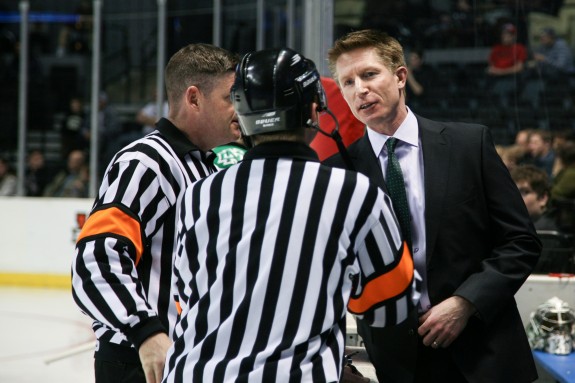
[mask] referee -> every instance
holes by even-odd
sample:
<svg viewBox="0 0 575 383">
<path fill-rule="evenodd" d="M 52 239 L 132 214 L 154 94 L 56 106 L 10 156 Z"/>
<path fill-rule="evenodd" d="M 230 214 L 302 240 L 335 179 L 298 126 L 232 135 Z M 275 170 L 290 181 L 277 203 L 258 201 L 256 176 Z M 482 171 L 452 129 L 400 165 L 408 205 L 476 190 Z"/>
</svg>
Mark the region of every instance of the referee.
<svg viewBox="0 0 575 383">
<path fill-rule="evenodd" d="M 82 311 L 94 319 L 93 328 L 97 338 L 95 357 L 95 383 L 155 383 L 160 382 L 171 334 L 177 315 L 171 288 L 172 263 L 176 236 L 175 228 L 181 199 L 187 186 L 213 172 L 212 160 L 207 160 L 206 152 L 214 147 L 237 139 L 231 132 L 240 129 L 230 97 L 237 57 L 224 50 L 210 45 L 197 44 L 184 47 L 171 58 L 165 70 L 166 87 L 169 104 L 169 116 L 158 121 L 155 131 L 119 151 L 109 165 L 90 215 L 79 236 L 72 268 L 73 297 Z"/>
<path fill-rule="evenodd" d="M 177 253 L 174 268 L 181 314 L 175 330 L 175 342 L 169 351 L 163 382 L 339 382 L 344 354 L 346 306 L 375 326 L 393 325 L 403 320 L 412 304 L 413 265 L 407 247 L 401 242 L 399 230 L 387 196 L 365 177 L 354 172 L 322 166 L 308 144 L 316 131 L 305 126 L 316 126 L 317 111 L 326 107 L 322 87 L 314 63 L 289 49 L 259 51 L 245 55 L 237 69 L 232 95 L 244 138 L 250 148 L 241 162 L 196 183 L 186 191 L 182 204 Z"/>
</svg>

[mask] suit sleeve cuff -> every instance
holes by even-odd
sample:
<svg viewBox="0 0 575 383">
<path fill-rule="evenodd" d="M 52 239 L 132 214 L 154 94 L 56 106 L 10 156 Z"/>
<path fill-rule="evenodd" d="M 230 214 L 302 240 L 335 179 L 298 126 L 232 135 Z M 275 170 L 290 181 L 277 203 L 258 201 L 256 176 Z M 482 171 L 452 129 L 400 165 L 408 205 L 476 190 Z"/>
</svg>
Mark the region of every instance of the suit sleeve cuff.
<svg viewBox="0 0 575 383">
<path fill-rule="evenodd" d="M 131 343 L 134 345 L 136 349 L 139 349 L 142 343 L 151 336 L 158 333 L 166 333 L 167 335 L 167 330 L 166 330 L 158 317 L 152 317 L 138 324 L 125 333 Z"/>
</svg>

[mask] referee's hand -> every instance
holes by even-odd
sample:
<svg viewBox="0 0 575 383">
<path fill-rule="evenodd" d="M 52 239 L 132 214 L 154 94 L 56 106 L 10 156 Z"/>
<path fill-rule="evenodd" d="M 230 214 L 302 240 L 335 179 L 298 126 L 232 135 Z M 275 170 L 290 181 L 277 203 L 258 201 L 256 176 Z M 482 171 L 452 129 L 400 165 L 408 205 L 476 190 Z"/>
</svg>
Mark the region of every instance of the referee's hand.
<svg viewBox="0 0 575 383">
<path fill-rule="evenodd" d="M 357 369 L 352 367 L 353 366 L 346 365 L 345 367 L 344 365 L 342 376 L 340 380 L 340 383 L 369 383 L 370 379 L 363 376 Z"/>
<path fill-rule="evenodd" d="M 162 381 L 163 371 L 168 350 L 172 343 L 172 342 L 166 334 L 162 333 L 158 333 L 150 337 L 143 342 L 139 349 L 139 355 L 140 359 L 147 383 L 159 383 Z"/>
</svg>

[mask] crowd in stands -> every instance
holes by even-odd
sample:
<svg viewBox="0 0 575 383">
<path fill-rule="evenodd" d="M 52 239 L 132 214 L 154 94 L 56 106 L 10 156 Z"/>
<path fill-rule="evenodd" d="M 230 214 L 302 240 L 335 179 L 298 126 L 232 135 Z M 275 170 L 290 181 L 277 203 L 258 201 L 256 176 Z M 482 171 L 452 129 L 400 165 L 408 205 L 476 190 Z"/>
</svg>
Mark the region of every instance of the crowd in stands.
<svg viewBox="0 0 575 383">
<path fill-rule="evenodd" d="M 510 5 L 486 3 L 480 10 L 468 0 L 451 1 L 449 6 L 431 9 L 428 2 L 365 1 L 361 26 L 383 29 L 405 44 L 409 75 L 407 79 L 407 105 L 422 115 L 436 120 L 477 122 L 490 127 L 501 156 L 517 183 L 537 227 L 554 228 L 575 232 L 575 227 L 553 223 L 559 205 L 565 210 L 564 200 L 575 201 L 575 63 L 572 50 L 573 42 L 568 41 L 550 26 L 529 32 L 526 14 L 532 10 L 556 14 L 561 5 L 560 1 L 530 2 L 530 9 L 519 10 Z M 91 136 L 89 109 L 80 89 L 64 100 L 49 100 L 52 107 L 30 106 L 30 129 L 52 125 L 60 136 L 58 161 L 48 161 L 42 149 L 29 150 L 24 184 L 25 196 L 87 197 L 88 165 Z M 130 119 L 130 129 L 121 121 L 108 95 L 103 91 L 99 97 L 98 113 L 99 135 L 98 171 L 103 173 L 113 154 L 128 143 L 152 131 L 156 112 L 155 93 Z M 6 101 L 14 96 L 17 73 L 17 40 L 0 27 L 0 112 L 6 117 L 0 132 L 0 142 L 15 141 L 16 109 Z M 56 49 L 47 41 L 40 25 L 32 25 L 32 59 L 49 51 L 58 56 L 88 53 L 90 48 L 85 44 L 90 22 L 88 17 L 61 30 L 56 41 Z M 426 53 L 436 49 L 465 47 L 483 48 L 487 52 L 483 61 L 427 61 Z M 0 196 L 17 195 L 14 155 L 0 158 Z M 46 89 L 51 80 L 35 77 L 41 74 L 31 62 L 32 80 L 39 90 Z M 57 112 L 60 117 L 43 119 L 45 109 Z M 335 37 L 351 27 L 336 24 Z M 535 33 L 537 43 L 531 46 L 528 40 L 528 32 Z M 0 146 L 0 154 L 6 153 L 6 147 Z M 63 110 L 57 110 L 56 105 L 64 105 Z M 164 104 L 163 116 L 168 114 Z"/>
<path fill-rule="evenodd" d="M 359 25 L 346 25 L 345 20 L 335 25 L 334 38 L 352 28 L 372 28 L 382 29 L 398 39 L 421 62 L 412 64 L 411 88 L 419 86 L 418 90 L 408 95 L 408 105 L 413 104 L 422 114 L 434 119 L 449 120 L 469 120 L 483 123 L 496 130 L 500 141 L 510 140 L 517 130 L 529 125 L 551 130 L 566 124 L 575 129 L 572 110 L 573 66 L 570 44 L 552 28 L 543 28 L 539 33 L 539 45 L 529 46 L 527 16 L 531 11 L 556 15 L 563 4 L 562 0 L 544 1 L 531 1 L 518 7 L 513 1 L 486 1 L 479 4 L 466 0 L 428 2 L 418 1 L 377 1 L 367 0 L 353 2 L 362 8 Z M 78 0 L 73 8 L 80 16 L 75 24 L 63 24 L 49 42 L 45 30 L 36 24 L 34 28 L 34 48 L 44 55 L 48 52 L 56 56 L 89 54 L 89 41 L 91 5 L 89 1 Z M 461 48 L 494 49 L 480 62 L 426 62 L 426 52 L 446 48 Z M 15 55 L 18 40 L 0 25 L 0 54 Z M 54 111 L 55 105 L 67 106 L 70 96 L 62 100 L 54 100 L 45 109 L 47 116 L 42 120 L 39 106 L 31 116 L 38 120 L 37 127 L 51 123 L 49 114 Z M 0 86 L 4 80 L 16 79 L 17 59 L 0 62 Z M 0 138 L 15 139 L 14 119 L 0 128 Z M 53 79 L 43 79 L 44 87 L 52 87 Z M 70 86 L 51 89 L 58 92 L 58 88 L 74 88 Z M 12 69 L 2 68 L 3 63 Z"/>
<path fill-rule="evenodd" d="M 571 228 L 571 223 L 566 224 L 561 222 L 553 221 L 558 209 L 568 209 L 571 204 L 575 207 L 575 203 L 565 205 L 566 200 L 575 202 L 575 137 L 571 131 L 564 131 L 554 134 L 546 130 L 534 129 L 525 129 L 517 133 L 515 143 L 508 145 L 499 145 L 497 149 L 502 159 L 510 171 L 523 197 L 537 229 L 568 231 L 575 235 L 575 226 Z M 575 208 L 571 213 L 575 215 Z"/>
<path fill-rule="evenodd" d="M 522 196 L 530 216 L 537 231 L 543 238 L 544 251 L 539 265 L 536 269 L 536 273 L 561 272 L 575 272 L 575 136 L 571 130 L 554 132 L 538 129 L 525 129 L 517 132 L 514 143 L 509 145 L 498 145 L 497 149 L 503 161 L 508 168 Z M 557 257 L 564 257 L 561 262 Z"/>
<path fill-rule="evenodd" d="M 13 171 L 9 162 L 5 159 L 0 157 L 0 196 L 12 196 L 16 195 L 17 183 L 16 177 Z"/>
<path fill-rule="evenodd" d="M 462 63 L 427 63 L 425 57 L 425 52 L 419 48 L 413 48 L 409 55 L 409 62 L 411 73 L 408 83 L 407 103 L 425 115 L 441 120 L 459 120 L 482 123 L 493 129 L 496 140 L 502 143 L 510 143 L 516 132 L 527 127 L 534 127 L 551 131 L 557 131 L 566 129 L 575 130 L 575 115 L 573 107 L 573 101 L 575 85 L 572 50 L 565 40 L 559 37 L 552 28 L 543 28 L 538 35 L 539 45 L 530 48 L 517 40 L 518 32 L 517 27 L 509 22 L 500 27 L 500 41 L 492 46 L 484 62 Z"/>
<path fill-rule="evenodd" d="M 58 197 L 79 198 L 88 197 L 89 170 L 88 161 L 91 145 L 91 134 L 89 108 L 87 108 L 81 96 L 74 95 L 70 98 L 68 110 L 55 120 L 55 127 L 59 135 L 59 158 L 51 161 L 47 160 L 45 151 L 37 148 L 29 150 L 27 155 L 24 185 L 24 195 L 34 197 Z M 121 118 L 115 106 L 110 101 L 105 91 L 100 93 L 98 107 L 98 141 L 99 151 L 98 172 L 103 173 L 112 157 L 120 148 L 153 131 L 156 118 L 155 96 L 137 110 L 133 116 Z M 0 196 L 15 196 L 17 192 L 17 182 L 13 158 L 0 158 Z M 163 117 L 168 115 L 167 101 L 164 106 Z"/>
</svg>

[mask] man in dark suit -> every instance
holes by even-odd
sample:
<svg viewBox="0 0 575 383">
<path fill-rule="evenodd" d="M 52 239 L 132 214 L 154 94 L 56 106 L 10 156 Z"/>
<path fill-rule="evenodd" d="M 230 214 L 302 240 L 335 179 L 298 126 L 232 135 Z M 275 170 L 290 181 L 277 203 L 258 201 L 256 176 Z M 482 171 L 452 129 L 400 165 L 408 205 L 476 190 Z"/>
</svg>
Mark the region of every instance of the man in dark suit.
<svg viewBox="0 0 575 383">
<path fill-rule="evenodd" d="M 407 73 L 402 47 L 395 39 L 372 29 L 351 33 L 337 40 L 329 52 L 330 69 L 352 111 L 367 127 L 365 135 L 348 148 L 354 168 L 379 183 L 380 187 L 390 194 L 401 226 L 403 210 L 406 215 L 401 231 L 412 248 L 415 266 L 423 279 L 422 293 L 417 312 L 411 313 L 412 320 L 388 329 L 375 329 L 358 319 L 358 328 L 377 373 L 379 382 L 531 382 L 538 377 L 514 296 L 537 262 L 541 247 L 519 192 L 495 149 L 487 126 L 472 124 L 435 122 L 416 115 L 405 104 L 405 88 Z M 403 177 L 400 189 L 405 191 L 402 203 L 389 170 Z M 326 160 L 327 165 L 345 167 L 342 156 L 337 155 Z"/>
</svg>

